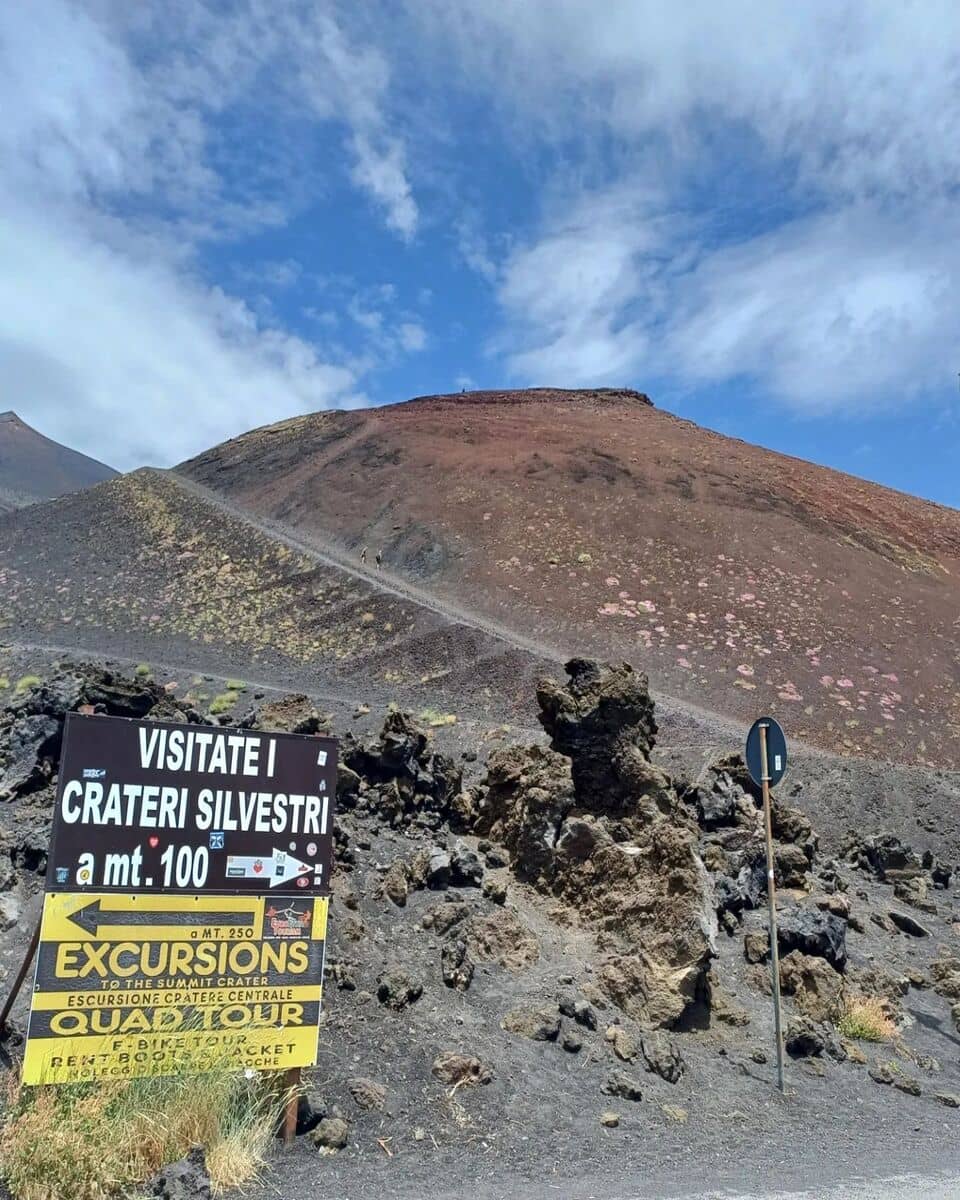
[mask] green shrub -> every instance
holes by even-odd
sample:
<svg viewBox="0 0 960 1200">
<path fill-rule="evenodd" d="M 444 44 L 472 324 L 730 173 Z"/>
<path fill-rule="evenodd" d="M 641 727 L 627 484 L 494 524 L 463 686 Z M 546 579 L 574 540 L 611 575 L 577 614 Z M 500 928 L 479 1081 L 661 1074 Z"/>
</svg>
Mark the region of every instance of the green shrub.
<svg viewBox="0 0 960 1200">
<path fill-rule="evenodd" d="M 431 727 L 439 727 L 451 725 L 457 723 L 457 718 L 456 714 L 450 713 L 444 713 L 432 708 L 424 708 L 418 715 L 418 719 Z"/>
<path fill-rule="evenodd" d="M 42 678 L 34 674 L 27 674 L 19 679 L 15 687 L 15 694 L 20 695 L 34 687 L 39 686 L 42 682 Z"/>
<path fill-rule="evenodd" d="M 887 1042 L 896 1034 L 896 1026 L 886 1011 L 885 1002 L 878 997 L 848 996 L 844 1000 L 842 1013 L 837 1023 L 838 1032 L 849 1038 L 873 1042 Z"/>
<path fill-rule="evenodd" d="M 216 696 L 211 703 L 209 711 L 211 715 L 217 715 L 228 711 L 235 706 L 239 698 L 238 693 L 233 690 L 229 690 Z"/>
<path fill-rule="evenodd" d="M 145 663 L 141 663 L 136 666 L 135 671 L 136 677 L 143 679 L 150 677 L 151 673 L 151 668 L 149 664 Z"/>
<path fill-rule="evenodd" d="M 231 691 L 236 692 L 245 692 L 248 685 L 243 680 L 233 679 L 228 679 L 226 682 L 226 688 Z"/>
</svg>

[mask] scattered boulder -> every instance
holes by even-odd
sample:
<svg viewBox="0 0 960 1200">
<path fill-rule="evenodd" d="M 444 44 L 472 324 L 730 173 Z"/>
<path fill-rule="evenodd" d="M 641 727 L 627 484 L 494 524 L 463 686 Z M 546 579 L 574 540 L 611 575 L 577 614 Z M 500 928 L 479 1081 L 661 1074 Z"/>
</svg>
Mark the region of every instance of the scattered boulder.
<svg viewBox="0 0 960 1200">
<path fill-rule="evenodd" d="M 349 1136 L 349 1126 L 347 1121 L 339 1117 L 327 1117 L 320 1121 L 310 1135 L 310 1139 L 317 1148 L 329 1152 L 335 1152 L 346 1147 Z"/>
<path fill-rule="evenodd" d="M 608 1028 L 606 1036 L 612 1047 L 615 1055 L 622 1061 L 629 1062 L 636 1058 L 640 1050 L 637 1040 L 628 1030 L 618 1025 Z"/>
<path fill-rule="evenodd" d="M 888 915 L 890 920 L 897 929 L 910 936 L 918 938 L 925 938 L 931 936 L 930 930 L 919 922 L 909 914 L 890 909 Z"/>
<path fill-rule="evenodd" d="M 452 862 L 450 854 L 445 850 L 438 847 L 428 853 L 424 874 L 425 885 L 431 890 L 445 890 L 450 886 L 452 874 Z"/>
<path fill-rule="evenodd" d="M 649 1071 L 653 1072 L 671 1084 L 677 1083 L 683 1073 L 685 1065 L 677 1047 L 663 1033 L 655 1032 L 643 1036 L 641 1043 L 643 1055 Z"/>
<path fill-rule="evenodd" d="M 405 863 L 399 860 L 395 860 L 385 873 L 381 882 L 381 888 L 384 895 L 388 898 L 398 907 L 406 907 L 408 895 L 408 869 Z"/>
<path fill-rule="evenodd" d="M 600 1124 L 607 1128 L 615 1128 L 619 1126 L 620 1122 L 620 1115 L 611 1111 L 604 1111 L 600 1117 Z"/>
<path fill-rule="evenodd" d="M 19 924 L 21 916 L 20 904 L 13 895 L 2 895 L 0 899 L 0 932 L 8 932 Z"/>
<path fill-rule="evenodd" d="M 818 1057 L 823 1054 L 825 1047 L 823 1034 L 809 1017 L 800 1016 L 791 1018 L 788 1023 L 785 1038 L 785 1049 L 790 1056 L 795 1058 L 808 1057 Z"/>
<path fill-rule="evenodd" d="M 459 902 L 450 901 L 437 905 L 426 913 L 422 921 L 424 929 L 433 929 L 441 936 L 470 916 L 474 909 L 468 904 Z"/>
<path fill-rule="evenodd" d="M 933 988 L 939 995 L 954 1001 L 960 1001 L 960 958 L 955 957 L 941 946 L 938 957 L 930 964 L 930 976 Z"/>
<path fill-rule="evenodd" d="M 455 940 L 446 942 L 441 952 L 441 967 L 443 980 L 446 986 L 464 992 L 468 989 L 472 981 L 475 969 L 475 965 L 468 953 L 466 941 L 460 940 Z"/>
<path fill-rule="evenodd" d="M 780 971 L 781 987 L 784 994 L 794 996 L 798 1012 L 819 1022 L 833 1021 L 839 1016 L 843 978 L 824 958 L 793 951 L 780 960 Z"/>
<path fill-rule="evenodd" d="M 774 852 L 775 878 L 778 887 L 804 889 L 808 882 L 808 874 L 810 867 L 810 859 L 803 847 L 790 843 L 774 843 Z"/>
<path fill-rule="evenodd" d="M 328 731 L 328 719 L 322 716 L 306 694 L 288 694 L 258 705 L 236 722 L 238 727 L 264 731 L 276 731 L 297 734 L 313 735 Z"/>
<path fill-rule="evenodd" d="M 566 1031 L 562 1039 L 562 1046 L 564 1050 L 570 1053 L 577 1053 L 583 1048 L 583 1040 L 576 1032 Z"/>
<path fill-rule="evenodd" d="M 934 1095 L 935 1100 L 946 1107 L 953 1108 L 960 1108 L 960 1097 L 954 1093 L 941 1092 Z"/>
<path fill-rule="evenodd" d="M 501 1027 L 506 1031 L 523 1036 L 535 1041 L 556 1041 L 560 1030 L 560 1020 L 557 1010 L 525 1003 L 513 1009 L 505 1015 L 501 1022 Z"/>
<path fill-rule="evenodd" d="M 505 904 L 507 899 L 508 889 L 506 880 L 490 875 L 486 875 L 483 880 L 482 889 L 482 895 L 493 903 L 501 906 Z"/>
<path fill-rule="evenodd" d="M 778 943 L 781 953 L 785 955 L 797 949 L 805 954 L 822 957 L 839 971 L 843 972 L 847 957 L 845 941 L 846 925 L 840 918 L 817 909 L 797 906 L 782 912 L 778 922 Z"/>
<path fill-rule="evenodd" d="M 345 766 L 366 782 L 366 790 L 342 797 L 360 808 L 367 808 L 396 828 L 403 827 L 415 819 L 435 829 L 445 822 L 454 825 L 461 824 L 457 799 L 462 790 L 462 771 L 449 756 L 433 750 L 427 733 L 408 712 L 392 711 L 387 716 L 377 740 L 360 744 L 350 734 L 342 743 L 342 760 Z"/>
<path fill-rule="evenodd" d="M 492 1078 L 492 1071 L 477 1057 L 446 1050 L 438 1055 L 432 1066 L 432 1073 L 444 1083 L 452 1085 L 477 1084 L 488 1084 Z"/>
<path fill-rule="evenodd" d="M 886 1086 L 892 1085 L 895 1077 L 893 1072 L 887 1064 L 879 1062 L 868 1068 L 868 1073 L 871 1079 L 877 1083 Z"/>
<path fill-rule="evenodd" d="M 396 1011 L 400 1011 L 420 998 L 423 991 L 422 983 L 401 967 L 391 967 L 382 973 L 378 979 L 377 997 L 381 1004 Z"/>
<path fill-rule="evenodd" d="M 622 1098 L 636 1103 L 642 1099 L 642 1090 L 638 1081 L 627 1073 L 621 1070 L 615 1070 L 602 1086 L 601 1090 L 605 1094 Z"/>
<path fill-rule="evenodd" d="M 54 772 L 62 735 L 62 723 L 47 714 L 29 714 L 15 719 L 6 735 L 5 765 L 0 780 L 0 800 L 10 800 L 46 784 Z"/>
<path fill-rule="evenodd" d="M 185 1158 L 164 1167 L 151 1178 L 145 1186 L 147 1196 L 165 1200 L 211 1200 L 212 1194 L 211 1180 L 207 1171 L 205 1154 L 202 1148 L 194 1147 Z"/>
<path fill-rule="evenodd" d="M 476 916 L 470 922 L 465 936 L 469 955 L 476 962 L 493 962 L 509 970 L 517 972 L 525 970 L 539 959 L 539 946 L 536 938 L 522 923 L 513 909 L 506 908 L 496 910 L 484 916 Z"/>
<path fill-rule="evenodd" d="M 455 846 L 450 859 L 450 884 L 455 887 L 481 887 L 484 874 L 484 866 L 479 855 L 459 841 Z"/>
<path fill-rule="evenodd" d="M 751 930 L 744 935 L 744 954 L 747 962 L 756 964 L 764 961 L 768 958 L 770 951 L 770 941 L 768 932 L 764 930 Z"/>
<path fill-rule="evenodd" d="M 596 1030 L 598 1026 L 598 1019 L 596 1011 L 587 1000 L 569 993 L 565 993 L 559 998 L 558 1005 L 561 1014 L 571 1018 L 581 1025 L 591 1030 Z"/>
<path fill-rule="evenodd" d="M 367 1111 L 382 1109 L 386 1101 L 387 1091 L 385 1086 L 367 1078 L 356 1078 L 348 1081 L 347 1088 L 354 1101 L 360 1109 Z"/>
</svg>

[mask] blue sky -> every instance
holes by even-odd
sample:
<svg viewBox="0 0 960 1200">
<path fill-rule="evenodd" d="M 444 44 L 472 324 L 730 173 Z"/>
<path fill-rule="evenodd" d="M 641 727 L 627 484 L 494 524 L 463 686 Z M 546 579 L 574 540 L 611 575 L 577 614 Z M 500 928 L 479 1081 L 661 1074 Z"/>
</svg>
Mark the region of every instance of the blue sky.
<svg viewBox="0 0 960 1200">
<path fill-rule="evenodd" d="M 418 4 L 197 0 L 131 5 L 114 0 L 39 0 L 0 8 L 0 372 L 7 406 L 45 432 L 125 469 L 146 461 L 167 465 L 250 427 L 314 408 L 379 404 L 461 387 L 630 385 L 646 391 L 663 407 L 724 432 L 960 506 L 957 477 L 960 124 L 960 12 L 952 2 L 792 4 L 688 0 L 684 5 L 586 0 L 418 0 Z"/>
</svg>

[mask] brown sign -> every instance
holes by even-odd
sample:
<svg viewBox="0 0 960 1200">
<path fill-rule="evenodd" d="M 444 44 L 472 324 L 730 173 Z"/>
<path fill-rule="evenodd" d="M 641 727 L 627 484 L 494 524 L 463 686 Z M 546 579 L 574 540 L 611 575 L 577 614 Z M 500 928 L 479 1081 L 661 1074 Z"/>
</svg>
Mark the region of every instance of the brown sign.
<svg viewBox="0 0 960 1200">
<path fill-rule="evenodd" d="M 67 715 L 47 876 L 47 892 L 208 893 L 317 896 L 329 893 L 338 747 L 335 739 L 196 725 L 180 725 L 72 713 Z"/>
</svg>

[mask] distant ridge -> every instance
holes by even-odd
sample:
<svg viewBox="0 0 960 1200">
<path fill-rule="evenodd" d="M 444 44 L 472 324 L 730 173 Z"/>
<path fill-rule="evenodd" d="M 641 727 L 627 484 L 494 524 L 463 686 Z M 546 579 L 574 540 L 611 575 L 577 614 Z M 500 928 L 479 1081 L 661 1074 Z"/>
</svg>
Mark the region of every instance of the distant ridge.
<svg viewBox="0 0 960 1200">
<path fill-rule="evenodd" d="M 83 489 L 114 477 L 118 474 L 113 468 L 44 436 L 25 422 L 12 410 L 0 413 L 0 512 L 5 512 Z"/>
</svg>

